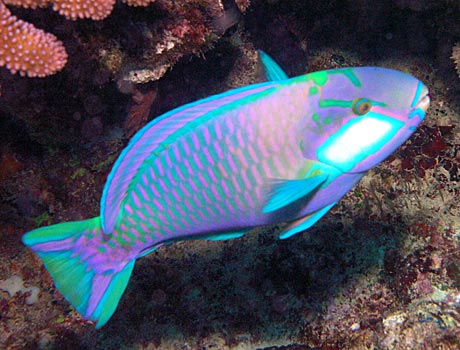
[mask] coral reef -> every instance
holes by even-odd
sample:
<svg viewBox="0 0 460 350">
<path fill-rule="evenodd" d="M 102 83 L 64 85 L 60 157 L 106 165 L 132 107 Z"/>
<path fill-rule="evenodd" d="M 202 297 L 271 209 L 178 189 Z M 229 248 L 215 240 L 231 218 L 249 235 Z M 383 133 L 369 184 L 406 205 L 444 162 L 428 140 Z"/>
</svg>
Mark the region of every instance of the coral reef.
<svg viewBox="0 0 460 350">
<path fill-rule="evenodd" d="M 458 2 L 397 0 L 380 4 L 371 0 L 335 1 L 331 2 L 258 0 L 237 2 L 239 13 L 230 13 L 230 2 L 201 0 L 175 1 L 158 0 L 143 8 L 118 4 L 104 21 L 70 21 L 48 9 L 25 10 L 11 6 L 8 10 L 18 17 L 60 37 L 68 52 L 67 66 L 59 73 L 44 79 L 27 79 L 0 69 L 0 281 L 19 275 L 25 287 L 13 295 L 0 290 L 0 349 L 175 349 L 263 350 L 336 349 L 460 349 L 460 208 L 459 204 L 460 86 L 451 58 L 457 59 L 460 38 Z M 430 88 L 432 103 L 424 123 L 407 143 L 371 173 L 313 228 L 282 242 L 275 237 L 282 227 L 261 228 L 240 239 L 218 242 L 198 241 L 166 246 L 138 261 L 127 291 L 109 325 L 96 331 L 91 323 L 82 320 L 57 291 L 38 258 L 21 244 L 22 233 L 42 225 L 98 216 L 100 195 L 110 169 L 127 142 L 122 133 L 130 134 L 152 118 L 179 105 L 256 80 L 258 48 L 270 53 L 291 76 L 310 71 L 353 65 L 379 65 L 406 71 L 423 80 Z M 142 85 L 133 84 L 137 71 L 161 79 Z M 27 305 L 32 286 L 40 289 L 37 303 Z M 227 14 L 224 22 L 213 21 Z"/>
<path fill-rule="evenodd" d="M 125 135 L 129 137 L 133 136 L 136 132 L 144 126 L 148 120 L 149 114 L 150 116 L 151 107 L 156 98 L 157 90 L 153 87 L 147 87 L 143 86 L 139 88 L 135 88 L 132 92 L 132 102 L 129 108 L 123 127 L 125 131 Z"/>
<path fill-rule="evenodd" d="M 455 65 L 456 70 L 458 75 L 460 76 L 460 43 L 457 43 L 453 46 L 452 51 L 452 55 L 451 57 Z"/>
<path fill-rule="evenodd" d="M 89 18 L 95 20 L 101 20 L 108 16 L 112 10 L 115 3 L 115 0 L 97 0 L 93 1 L 83 0 L 28 0 L 2 0 L 5 4 L 27 8 L 35 9 L 38 8 L 42 8 L 51 6 L 53 10 L 66 17 L 74 20 L 78 18 Z"/>
<path fill-rule="evenodd" d="M 0 23 L 2 36 L 0 38 L 0 66 L 6 66 L 13 74 L 17 72 L 30 77 L 41 77 L 53 74 L 62 69 L 66 63 L 67 55 L 62 43 L 53 35 L 37 29 L 31 24 L 18 19 L 6 8 L 5 4 L 34 9 L 51 6 L 53 10 L 71 20 L 86 18 L 94 20 L 101 20 L 106 18 L 112 11 L 115 4 L 114 0 L 83 1 L 65 0 L 3 0 L 0 4 Z M 149 67 L 135 70 L 127 73 L 127 79 L 137 83 L 155 80 L 161 77 L 177 60 L 173 61 L 172 57 L 177 56 L 184 51 L 183 46 L 192 46 L 194 54 L 198 52 L 201 45 L 206 44 L 211 31 L 205 24 L 206 15 L 199 9 L 205 9 L 208 14 L 217 15 L 223 11 L 222 5 L 216 1 L 210 1 L 206 4 L 202 1 L 166 1 L 158 0 L 157 10 L 169 13 L 169 20 L 160 25 L 153 20 L 152 29 L 145 23 L 136 24 L 144 33 L 144 41 L 154 41 L 146 51 L 141 65 Z M 110 44 L 109 54 L 102 50 L 102 61 L 124 60 L 124 50 L 116 53 L 122 57 L 115 58 L 107 57 L 113 55 L 115 49 Z M 127 5 L 135 7 L 146 7 L 156 0 L 124 0 Z M 169 61 L 165 58 L 157 67 L 155 57 L 170 50 Z M 106 43 L 114 37 L 103 37 L 99 39 Z M 95 45 L 107 46 L 98 41 Z M 109 69 L 114 68 L 113 64 L 108 64 Z M 113 73 L 120 73 L 117 69 Z"/>
<path fill-rule="evenodd" d="M 91 43 L 95 53 L 99 58 L 103 65 L 110 73 L 115 78 L 137 84 L 158 80 L 170 69 L 176 64 L 181 57 L 192 54 L 197 55 L 202 54 L 210 48 L 219 36 L 212 28 L 212 19 L 221 16 L 224 10 L 223 6 L 219 2 L 211 0 L 207 1 L 179 1 L 173 2 L 162 0 L 157 0 L 155 4 L 156 18 L 153 22 L 149 16 L 143 16 L 138 21 L 119 25 L 124 29 L 119 32 L 119 40 L 113 41 L 113 33 L 108 37 L 103 33 Z"/>
<path fill-rule="evenodd" d="M 55 73 L 63 68 L 67 60 L 67 54 L 62 43 L 52 34 L 36 28 L 31 24 L 18 19 L 7 9 L 6 4 L 34 9 L 51 5 L 53 10 L 70 19 L 75 20 L 79 18 L 89 18 L 95 20 L 101 20 L 108 16 L 112 10 L 115 3 L 114 0 L 85 1 L 61 0 L 50 1 L 46 0 L 3 0 L 0 4 L 0 66 L 6 66 L 13 74 L 18 72 L 29 77 L 44 77 Z M 152 1 L 144 0 L 139 1 L 131 0 L 126 0 L 128 4 L 134 6 L 146 6 Z"/>
<path fill-rule="evenodd" d="M 67 61 L 67 54 L 62 43 L 53 35 L 36 28 L 31 24 L 18 19 L 14 17 L 4 4 L 0 1 L 0 66 L 6 66 L 13 74 L 18 72 L 22 75 L 26 75 L 30 77 L 42 77 L 53 74 L 62 69 Z"/>
</svg>

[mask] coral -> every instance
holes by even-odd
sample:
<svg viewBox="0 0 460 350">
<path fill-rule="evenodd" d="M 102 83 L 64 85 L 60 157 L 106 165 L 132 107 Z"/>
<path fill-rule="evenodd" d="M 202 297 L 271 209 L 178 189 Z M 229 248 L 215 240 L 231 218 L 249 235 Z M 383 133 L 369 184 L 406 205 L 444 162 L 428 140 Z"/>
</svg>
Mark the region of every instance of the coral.
<svg viewBox="0 0 460 350">
<path fill-rule="evenodd" d="M 47 7 L 51 5 L 53 10 L 66 17 L 74 20 L 78 18 L 90 18 L 94 20 L 99 20 L 108 16 L 112 10 L 116 0 L 83 1 L 79 0 L 52 0 L 54 1 L 46 0 L 3 0 L 4 3 L 10 5 L 33 9 Z"/>
<path fill-rule="evenodd" d="M 104 21 L 68 21 L 63 17 L 49 16 L 52 10 L 16 11 L 15 16 L 30 19 L 38 28 L 44 23 L 64 42 L 70 58 L 63 73 L 46 79 L 24 79 L 1 68 L 0 131 L 0 281 L 16 275 L 41 290 L 37 304 L 27 306 L 24 293 L 11 296 L 0 291 L 0 349 L 7 349 L 175 349 L 269 350 L 340 349 L 460 349 L 460 163 L 460 85 L 451 59 L 453 43 L 460 42 L 458 2 L 423 0 L 418 3 L 408 0 L 389 1 L 383 6 L 369 0 L 345 2 L 279 1 L 252 1 L 250 10 L 219 26 L 223 36 L 207 26 L 229 9 L 220 9 L 218 0 L 156 0 L 151 6 L 139 9 L 123 4 Z M 279 227 L 262 228 L 240 239 L 216 242 L 192 241 L 163 248 L 138 261 L 122 305 L 110 324 L 98 331 L 81 319 L 56 290 L 50 276 L 44 272 L 41 261 L 20 243 L 22 233 L 41 225 L 98 215 L 100 194 L 112 166 L 127 142 L 121 136 L 127 114 L 151 118 L 182 104 L 228 89 L 253 82 L 257 47 L 266 51 L 292 76 L 311 71 L 354 65 L 381 65 L 409 72 L 428 84 L 433 101 L 423 124 L 403 147 L 371 173 L 310 231 L 281 241 L 275 239 Z M 141 69 L 167 74 L 157 82 L 141 85 L 129 84 L 124 96 L 110 80 Z M 409 42 L 422 33 L 430 47 L 429 54 L 423 54 Z M 143 98 L 152 83 L 158 94 L 150 107 Z M 92 124 L 102 121 L 102 128 L 91 141 Z M 439 69 L 441 55 L 443 59 L 442 74 Z"/>
<path fill-rule="evenodd" d="M 101 20 L 107 17 L 111 12 L 116 0 L 100 0 L 96 1 L 88 0 L 2 0 L 0 4 L 0 66 L 5 66 L 14 74 L 18 72 L 23 76 L 40 77 L 51 75 L 62 69 L 67 61 L 67 54 L 62 43 L 54 35 L 35 28 L 32 24 L 16 19 L 4 4 L 34 9 L 51 5 L 53 10 L 69 19 L 74 20 L 78 18 L 87 18 L 95 20 Z M 124 0 L 129 6 L 145 6 L 156 0 Z"/>
<path fill-rule="evenodd" d="M 245 12 L 246 10 L 250 5 L 250 0 L 235 0 L 235 2 L 241 12 Z"/>
<path fill-rule="evenodd" d="M 126 45 L 119 41 L 110 40 L 111 38 L 101 36 L 99 42 L 94 42 L 95 51 L 103 64 L 110 64 L 106 66 L 114 78 L 136 84 L 145 83 L 158 80 L 183 57 L 190 54 L 201 55 L 211 47 L 223 33 L 214 30 L 212 20 L 223 15 L 224 9 L 220 2 L 212 0 L 171 1 L 163 0 L 157 0 L 154 5 L 157 11 L 166 15 L 153 22 L 148 16 L 142 21 L 121 26 L 120 36 L 125 37 Z"/>
<path fill-rule="evenodd" d="M 155 2 L 157 0 L 124 0 L 122 1 L 130 6 L 136 6 L 134 7 L 143 6 L 147 6 L 151 3 Z"/>
<path fill-rule="evenodd" d="M 18 19 L 8 10 L 4 4 L 0 2 L 0 66 L 6 66 L 13 74 L 18 72 L 22 75 L 26 75 L 30 77 L 41 77 L 53 74 L 62 69 L 67 61 L 67 54 L 62 43 L 53 35 L 36 28 L 31 24 Z"/>
<path fill-rule="evenodd" d="M 453 61 L 455 65 L 456 70 L 458 75 L 460 76 L 460 43 L 457 43 L 453 46 L 452 50 L 452 54 L 451 58 Z"/>
<path fill-rule="evenodd" d="M 138 15 L 136 19 L 117 17 L 110 26 L 110 30 L 104 31 L 105 24 L 100 24 L 96 33 L 93 26 L 87 34 L 89 40 L 84 52 L 89 55 L 96 56 L 112 77 L 120 78 L 133 83 L 143 83 L 160 79 L 182 56 L 189 54 L 200 54 L 210 48 L 217 38 L 225 33 L 213 32 L 212 19 L 221 16 L 225 13 L 222 2 L 213 0 L 192 0 L 180 1 L 158 0 L 123 0 L 128 6 L 137 7 L 155 3 L 154 17 L 146 10 Z M 4 4 L 34 9 L 49 7 L 70 20 L 83 19 L 104 20 L 112 11 L 116 0 L 1 0 L 2 25 L 6 27 L 16 23 L 14 28 L 21 26 L 23 31 L 35 33 L 32 41 L 36 50 L 31 53 L 39 52 L 39 58 L 22 59 L 29 48 L 19 45 L 23 40 L 18 38 L 21 32 L 9 30 L 9 35 L 3 35 L 0 50 L 0 64 L 6 66 L 13 73 L 18 72 L 23 75 L 44 77 L 53 74 L 63 68 L 66 63 L 67 55 L 62 43 L 53 35 L 37 29 L 30 24 L 17 20 Z M 238 2 L 240 10 L 235 7 L 237 12 L 245 10 L 249 5 L 249 0 Z M 73 35 L 69 41 L 69 45 L 74 45 L 80 41 Z M 14 64 L 9 62 L 13 60 L 13 52 L 17 52 Z M 66 25 L 65 21 L 60 30 Z M 33 67 L 29 67 L 32 61 Z"/>
<path fill-rule="evenodd" d="M 132 95 L 132 101 L 126 118 L 123 127 L 125 131 L 125 135 L 130 138 L 132 136 L 141 128 L 145 125 L 148 119 L 150 112 L 152 104 L 155 100 L 157 95 L 157 90 L 151 88 L 145 91 L 141 91 L 140 89 L 134 88 Z"/>
<path fill-rule="evenodd" d="M 75 20 L 78 18 L 86 18 L 96 20 L 101 20 L 107 17 L 111 13 L 116 2 L 116 0 L 39 0 L 3 0 L 4 3 L 9 5 L 18 6 L 35 9 L 41 7 L 46 7 L 51 5 L 53 10 L 69 19 Z M 122 0 L 130 6 L 147 6 L 156 0 Z"/>
</svg>

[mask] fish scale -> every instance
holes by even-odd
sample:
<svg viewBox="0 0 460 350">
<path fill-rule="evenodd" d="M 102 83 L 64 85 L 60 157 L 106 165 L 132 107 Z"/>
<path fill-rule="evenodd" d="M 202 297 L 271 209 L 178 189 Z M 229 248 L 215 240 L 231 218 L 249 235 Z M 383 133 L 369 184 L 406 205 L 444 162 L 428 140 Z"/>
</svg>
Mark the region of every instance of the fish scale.
<svg viewBox="0 0 460 350">
<path fill-rule="evenodd" d="M 103 326 L 112 316 L 125 289 L 137 259 L 165 245 L 184 240 L 197 239 L 220 240 L 240 237 L 259 226 L 289 222 L 278 236 L 283 239 L 306 230 L 314 224 L 373 167 L 388 156 L 409 137 L 423 119 L 429 104 L 428 90 L 420 81 L 404 73 L 377 67 L 346 68 L 313 73 L 289 79 L 279 66 L 264 53 L 260 53 L 268 82 L 233 90 L 180 107 L 153 120 L 135 135 L 115 163 L 102 193 L 100 217 L 39 228 L 24 235 L 23 242 L 40 256 L 62 294 L 85 318 L 96 322 L 96 328 Z"/>
<path fill-rule="evenodd" d="M 145 174 L 154 175 L 145 185 L 140 181 L 136 187 L 146 190 L 151 187 L 163 192 L 164 199 L 159 198 L 160 207 L 170 207 L 171 213 L 160 220 L 153 217 L 152 221 L 161 221 L 161 231 L 166 232 L 160 236 L 175 238 L 178 229 L 177 225 L 178 218 L 184 217 L 183 213 L 190 212 L 183 201 L 178 201 L 177 197 L 186 198 L 187 194 L 179 187 L 175 175 L 183 172 L 183 164 L 179 161 L 185 157 L 185 149 L 194 149 L 189 156 L 196 159 L 186 173 L 194 173 L 198 175 L 190 179 L 193 187 L 200 190 L 195 192 L 193 207 L 205 208 L 205 214 L 209 218 L 199 217 L 199 221 L 207 220 L 210 231 L 221 228 L 217 225 L 228 225 L 228 221 L 233 222 L 236 216 L 253 209 L 262 191 L 256 191 L 258 196 L 251 195 L 242 189 L 263 184 L 265 176 L 279 177 L 286 174 L 273 173 L 274 165 L 270 157 L 254 159 L 254 154 L 263 154 L 266 145 L 262 143 L 253 143 L 256 134 L 262 134 L 255 129 L 261 129 L 270 123 L 270 118 L 266 118 L 264 123 L 260 123 L 258 118 L 246 118 L 244 113 L 237 111 L 230 111 L 219 118 L 224 122 L 210 123 L 201 126 L 191 134 L 185 134 L 172 146 L 166 149 L 158 156 L 156 162 L 149 161 L 153 166 L 158 162 L 163 165 L 162 181 L 159 181 L 160 175 L 156 173 L 154 168 L 144 168 L 144 174 L 139 173 L 136 177 L 141 177 Z M 220 134 L 230 135 L 229 130 L 234 130 L 234 134 L 222 140 L 217 139 L 218 144 L 211 151 L 205 152 L 207 144 L 206 139 L 213 135 L 217 135 L 215 126 L 219 124 Z M 281 147 L 277 144 L 273 146 L 279 153 L 283 148 L 287 149 L 281 158 L 289 159 L 289 154 L 294 154 L 292 144 L 286 141 Z M 139 196 L 139 191 L 133 190 L 131 198 L 127 198 L 124 204 L 125 208 L 131 208 L 136 206 L 136 200 Z M 193 233 L 198 227 L 202 233 L 204 228 L 196 226 L 198 220 L 194 220 L 192 225 L 179 227 L 182 232 Z M 272 136 L 271 140 L 284 140 L 274 132 L 281 128 L 273 126 L 267 129 Z M 265 106 L 261 104 L 261 111 L 250 109 L 255 117 L 261 113 L 267 114 Z M 224 193 L 225 188 L 229 194 L 239 194 L 234 201 L 225 203 L 226 198 L 233 199 Z M 220 173 L 219 167 L 223 167 L 226 174 L 232 174 L 232 177 L 219 176 L 220 181 L 215 173 Z M 231 155 L 227 158 L 219 159 L 218 153 Z M 222 207 L 218 211 L 208 206 Z M 251 119 L 260 124 L 251 123 Z M 231 208 L 238 208 L 237 213 Z M 241 125 L 238 129 L 233 125 Z M 134 221 L 142 222 L 142 218 Z M 241 173 L 235 173 L 239 168 Z M 200 146 L 192 148 L 191 145 Z M 271 169 L 271 173 L 266 172 Z M 242 207 L 243 202 L 246 207 Z"/>
</svg>

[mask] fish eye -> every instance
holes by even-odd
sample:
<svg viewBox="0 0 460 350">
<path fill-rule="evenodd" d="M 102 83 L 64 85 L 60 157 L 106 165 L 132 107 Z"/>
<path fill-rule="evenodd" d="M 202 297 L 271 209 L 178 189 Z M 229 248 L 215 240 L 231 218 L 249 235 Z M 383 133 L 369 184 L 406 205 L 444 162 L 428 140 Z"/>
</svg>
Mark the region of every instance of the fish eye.
<svg viewBox="0 0 460 350">
<path fill-rule="evenodd" d="M 368 99 L 362 98 L 358 98 L 353 101 L 352 108 L 353 112 L 358 115 L 363 115 L 367 113 L 371 110 L 372 104 Z"/>
</svg>

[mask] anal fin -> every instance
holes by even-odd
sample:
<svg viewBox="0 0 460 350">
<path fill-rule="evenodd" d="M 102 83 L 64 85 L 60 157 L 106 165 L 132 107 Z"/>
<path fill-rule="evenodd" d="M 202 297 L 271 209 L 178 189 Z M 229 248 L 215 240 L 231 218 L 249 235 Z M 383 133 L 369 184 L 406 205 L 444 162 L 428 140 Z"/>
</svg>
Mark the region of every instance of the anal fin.
<svg viewBox="0 0 460 350">
<path fill-rule="evenodd" d="M 242 231 L 234 232 L 230 232 L 214 234 L 202 237 L 201 239 L 215 241 L 226 240 L 230 239 L 239 238 L 241 237 L 251 230 L 252 229 L 247 229 Z"/>
<path fill-rule="evenodd" d="M 312 226 L 332 208 L 336 203 L 335 202 L 319 210 L 301 218 L 294 221 L 285 228 L 281 233 L 279 237 L 281 239 L 285 239 L 290 237 L 298 233 L 306 230 Z"/>
</svg>

